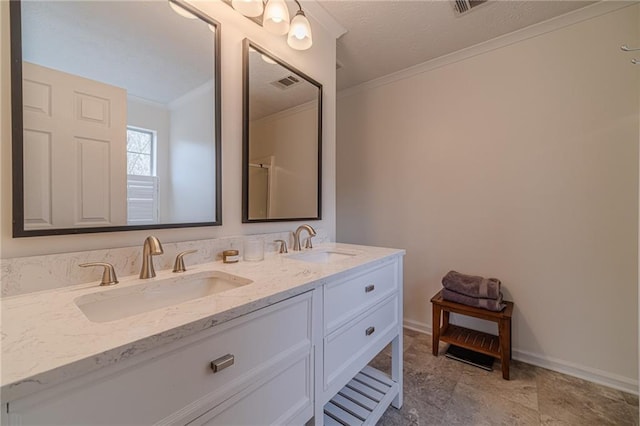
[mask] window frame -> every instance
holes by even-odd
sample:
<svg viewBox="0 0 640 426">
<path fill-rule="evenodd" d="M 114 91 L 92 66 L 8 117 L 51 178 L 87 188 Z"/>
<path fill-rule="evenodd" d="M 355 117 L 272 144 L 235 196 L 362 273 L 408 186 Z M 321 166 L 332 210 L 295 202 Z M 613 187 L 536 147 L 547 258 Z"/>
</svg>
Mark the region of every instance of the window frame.
<svg viewBox="0 0 640 426">
<path fill-rule="evenodd" d="M 127 160 L 127 175 L 130 175 L 129 171 L 128 154 L 132 153 L 150 156 L 150 175 L 136 175 L 141 176 L 157 177 L 157 131 L 150 129 L 143 128 L 138 126 L 127 125 L 127 144 L 126 148 Z M 149 154 L 143 152 L 131 151 L 129 149 L 128 132 L 130 131 L 148 134 L 151 136 L 151 149 Z"/>
</svg>

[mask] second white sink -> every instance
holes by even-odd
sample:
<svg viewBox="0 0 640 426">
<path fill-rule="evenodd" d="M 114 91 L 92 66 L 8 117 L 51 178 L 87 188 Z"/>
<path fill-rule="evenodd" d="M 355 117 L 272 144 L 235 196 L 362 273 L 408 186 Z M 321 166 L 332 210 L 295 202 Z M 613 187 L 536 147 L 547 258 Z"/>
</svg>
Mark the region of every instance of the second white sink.
<svg viewBox="0 0 640 426">
<path fill-rule="evenodd" d="M 290 255 L 289 258 L 308 262 L 317 263 L 330 263 L 350 258 L 356 255 L 356 253 L 346 252 L 347 251 L 330 250 L 316 250 L 304 252 L 297 254 Z"/>
<path fill-rule="evenodd" d="M 150 282 L 145 282 L 128 287 L 111 289 L 82 296 L 76 299 L 75 303 L 78 307 L 89 320 L 95 322 L 106 322 L 120 319 L 161 308 L 170 306 L 230 290 L 252 283 L 252 280 L 218 271 L 206 271 L 188 275 L 183 275 Z"/>
</svg>

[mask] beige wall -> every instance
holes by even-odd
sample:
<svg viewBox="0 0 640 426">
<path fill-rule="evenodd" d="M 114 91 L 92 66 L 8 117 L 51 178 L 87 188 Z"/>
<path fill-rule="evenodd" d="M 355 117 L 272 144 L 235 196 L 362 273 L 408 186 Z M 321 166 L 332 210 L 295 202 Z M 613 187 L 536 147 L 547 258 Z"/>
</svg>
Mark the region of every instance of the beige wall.
<svg viewBox="0 0 640 426">
<path fill-rule="evenodd" d="M 337 241 L 406 248 L 404 316 L 408 325 L 431 330 L 429 298 L 439 290 L 441 277 L 450 270 L 501 278 L 506 296 L 516 304 L 513 326 L 515 357 L 632 387 L 637 386 L 638 321 L 637 308 L 639 71 L 620 50 L 622 43 L 637 44 L 639 38 L 638 16 L 640 6 L 636 5 L 480 53 L 406 78 L 339 93 L 337 142 Z"/>
<path fill-rule="evenodd" d="M 273 156 L 273 165 L 269 173 L 273 173 L 271 192 L 270 218 L 285 217 L 317 217 L 317 161 L 318 157 L 317 142 L 317 102 L 300 106 L 265 117 L 250 123 L 251 145 L 250 152 L 253 160 Z"/>
<path fill-rule="evenodd" d="M 222 192 L 223 226 L 216 227 L 157 230 L 151 232 L 163 241 L 169 242 L 215 238 L 225 236 L 294 230 L 300 223 L 241 224 L 242 94 L 242 40 L 246 37 L 271 51 L 286 62 L 318 81 L 324 86 L 323 113 L 323 221 L 313 221 L 313 226 L 324 229 L 332 241 L 335 237 L 335 38 L 321 25 L 311 18 L 314 46 L 306 51 L 294 51 L 287 46 L 285 37 L 271 35 L 221 2 L 193 2 L 222 24 L 222 49 L 221 56 L 222 78 Z M 0 174 L 1 178 L 0 211 L 0 258 L 139 245 L 151 231 L 142 231 L 12 239 L 11 227 L 11 123 L 9 25 L 9 2 L 0 1 L 0 31 L 2 35 L 0 45 L 0 75 L 2 91 L 0 107 Z"/>
</svg>

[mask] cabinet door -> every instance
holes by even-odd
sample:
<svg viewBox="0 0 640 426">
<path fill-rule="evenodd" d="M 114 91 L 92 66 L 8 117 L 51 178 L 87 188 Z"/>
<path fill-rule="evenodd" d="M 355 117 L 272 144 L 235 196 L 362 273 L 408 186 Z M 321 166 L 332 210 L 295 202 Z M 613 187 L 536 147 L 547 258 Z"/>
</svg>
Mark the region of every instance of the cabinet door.
<svg viewBox="0 0 640 426">
<path fill-rule="evenodd" d="M 226 401 L 188 425 L 215 425 L 224 426 L 235 425 L 239 426 L 303 424 L 313 416 L 313 404 L 312 397 L 313 377 L 312 358 L 309 352 L 295 362 L 285 362 L 278 366 L 269 377 L 257 382 L 230 400 Z"/>
</svg>

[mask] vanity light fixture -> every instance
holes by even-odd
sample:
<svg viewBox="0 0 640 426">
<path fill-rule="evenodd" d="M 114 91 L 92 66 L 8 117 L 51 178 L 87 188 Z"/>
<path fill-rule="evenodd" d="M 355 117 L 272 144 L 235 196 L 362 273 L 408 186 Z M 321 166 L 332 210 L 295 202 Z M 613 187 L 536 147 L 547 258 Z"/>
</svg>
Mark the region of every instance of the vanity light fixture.
<svg viewBox="0 0 640 426">
<path fill-rule="evenodd" d="M 312 35 L 310 22 L 305 15 L 300 2 L 297 0 L 293 0 L 299 9 L 291 21 L 289 19 L 290 16 L 287 5 L 286 0 L 222 0 L 226 3 L 245 16 L 250 18 L 268 31 L 274 34 L 281 35 L 287 34 L 287 42 L 290 47 L 296 50 L 308 50 L 312 45 Z"/>
<path fill-rule="evenodd" d="M 169 5 L 172 9 L 174 11 L 181 16 L 190 19 L 197 19 L 197 16 L 188 11 L 178 4 L 175 3 L 171 1 L 169 1 Z"/>
</svg>

